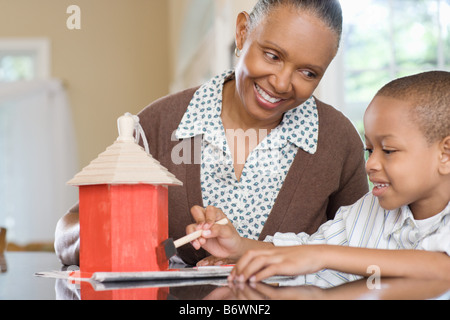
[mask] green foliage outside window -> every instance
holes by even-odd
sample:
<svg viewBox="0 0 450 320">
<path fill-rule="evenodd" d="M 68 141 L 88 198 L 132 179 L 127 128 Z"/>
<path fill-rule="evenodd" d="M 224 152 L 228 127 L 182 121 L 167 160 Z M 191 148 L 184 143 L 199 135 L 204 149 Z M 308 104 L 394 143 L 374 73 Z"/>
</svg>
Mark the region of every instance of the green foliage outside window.
<svg viewBox="0 0 450 320">
<path fill-rule="evenodd" d="M 450 71 L 450 0 L 341 0 L 344 12 L 345 21 L 343 42 L 344 60 L 345 112 L 360 130 L 363 136 L 363 129 L 362 122 L 364 111 L 377 91 L 386 83 L 396 78 L 420 72 L 437 69 Z"/>
</svg>

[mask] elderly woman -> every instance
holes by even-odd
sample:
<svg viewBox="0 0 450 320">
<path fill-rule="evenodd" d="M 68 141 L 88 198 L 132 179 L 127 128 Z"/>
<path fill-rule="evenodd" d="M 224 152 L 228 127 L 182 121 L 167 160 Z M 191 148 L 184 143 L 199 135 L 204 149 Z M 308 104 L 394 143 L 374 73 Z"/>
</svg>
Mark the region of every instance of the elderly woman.
<svg viewBox="0 0 450 320">
<path fill-rule="evenodd" d="M 183 182 L 185 186 L 169 188 L 169 237 L 178 238 L 185 234 L 187 225 L 205 220 L 204 207 L 212 206 L 223 211 L 241 236 L 253 239 L 262 239 L 277 232 L 314 232 L 324 222 L 333 218 L 339 207 L 352 204 L 369 190 L 365 173 L 362 141 L 350 121 L 338 111 L 315 98 L 313 94 L 338 50 L 342 31 L 342 12 L 338 0 L 260 0 L 250 14 L 243 12 L 238 15 L 236 26 L 236 54 L 238 61 L 234 70 L 224 72 L 201 86 L 165 97 L 151 104 L 139 114 L 140 122 L 146 133 L 152 155 Z M 55 250 L 64 264 L 77 264 L 79 243 L 78 226 L 78 209 L 76 205 L 57 224 Z M 185 263 L 193 265 L 207 256 L 207 252 L 187 246 L 178 249 L 178 255 Z M 205 263 L 212 263 L 215 258 L 209 258 Z"/>
</svg>

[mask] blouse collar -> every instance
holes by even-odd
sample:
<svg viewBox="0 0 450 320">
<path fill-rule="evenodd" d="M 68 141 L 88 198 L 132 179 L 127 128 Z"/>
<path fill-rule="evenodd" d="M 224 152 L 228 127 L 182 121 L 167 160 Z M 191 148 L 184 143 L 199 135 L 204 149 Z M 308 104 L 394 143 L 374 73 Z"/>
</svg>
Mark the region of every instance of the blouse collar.
<svg viewBox="0 0 450 320">
<path fill-rule="evenodd" d="M 191 138 L 195 136 L 203 134 L 208 137 L 212 137 L 220 135 L 223 130 L 222 122 L 220 117 L 222 109 L 222 93 L 224 84 L 227 79 L 234 76 L 234 70 L 229 70 L 215 77 L 201 86 L 194 94 L 184 115 L 176 131 L 176 139 L 182 139 Z M 297 107 L 286 112 L 279 126 L 270 133 L 271 138 L 270 141 L 277 141 L 276 145 L 279 146 L 289 142 L 309 153 L 314 154 L 317 150 L 319 126 L 319 119 L 317 107 L 314 97 L 310 97 L 307 101 Z"/>
</svg>

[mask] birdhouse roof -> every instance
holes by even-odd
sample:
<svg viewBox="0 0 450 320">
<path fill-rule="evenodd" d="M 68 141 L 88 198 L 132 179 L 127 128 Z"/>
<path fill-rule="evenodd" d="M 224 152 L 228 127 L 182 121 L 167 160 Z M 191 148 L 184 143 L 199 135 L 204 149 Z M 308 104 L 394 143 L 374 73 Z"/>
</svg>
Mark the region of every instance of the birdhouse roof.
<svg viewBox="0 0 450 320">
<path fill-rule="evenodd" d="M 79 173 L 74 176 L 67 184 L 75 186 L 107 184 L 141 184 L 164 185 L 183 185 L 180 181 L 140 146 L 135 141 L 133 134 L 135 125 L 135 121 L 127 115 L 118 119 L 119 127 L 119 138 L 110 146 Z"/>
</svg>

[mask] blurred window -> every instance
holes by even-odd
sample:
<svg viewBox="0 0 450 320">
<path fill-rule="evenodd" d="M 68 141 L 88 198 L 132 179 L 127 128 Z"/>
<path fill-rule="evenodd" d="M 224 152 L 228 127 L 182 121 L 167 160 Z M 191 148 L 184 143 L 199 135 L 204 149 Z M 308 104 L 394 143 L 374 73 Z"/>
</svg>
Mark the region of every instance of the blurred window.
<svg viewBox="0 0 450 320">
<path fill-rule="evenodd" d="M 0 39 L 0 82 L 6 82 L 25 81 L 37 79 L 45 79 L 49 77 L 50 56 L 49 43 L 47 39 Z"/>
<path fill-rule="evenodd" d="M 366 108 L 375 94 L 383 85 L 396 78 L 430 70 L 443 70 L 450 71 L 450 0 L 341 0 L 345 21 L 342 48 L 342 59 L 344 83 L 343 92 L 343 111 L 358 127 L 362 133 L 362 119 Z"/>
</svg>

